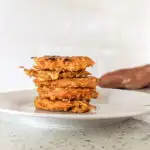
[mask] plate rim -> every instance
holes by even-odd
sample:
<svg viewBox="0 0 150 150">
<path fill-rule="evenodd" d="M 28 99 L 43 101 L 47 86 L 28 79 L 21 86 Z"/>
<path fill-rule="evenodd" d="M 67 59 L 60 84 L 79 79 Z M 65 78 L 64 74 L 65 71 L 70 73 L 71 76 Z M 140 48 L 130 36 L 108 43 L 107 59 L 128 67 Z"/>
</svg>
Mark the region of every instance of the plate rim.
<svg viewBox="0 0 150 150">
<path fill-rule="evenodd" d="M 136 106 L 143 109 L 143 111 L 137 112 L 129 112 L 122 114 L 118 114 L 114 116 L 112 115 L 110 116 L 106 115 L 96 115 L 83 113 L 79 114 L 63 114 L 41 113 L 28 112 L 16 110 L 7 109 L 3 108 L 0 108 L 0 113 L 6 113 L 10 115 L 22 116 L 31 117 L 45 118 L 52 119 L 57 119 L 74 120 L 92 120 L 109 119 L 126 118 L 133 117 L 141 115 L 146 115 L 144 114 L 150 113 L 150 109 L 147 109 L 143 106 L 138 106 L 138 105 Z M 4 92 L 0 92 L 0 96 L 2 94 L 6 94 L 18 92 L 23 92 L 27 91 L 31 92 L 36 90 L 32 88 L 32 89 L 17 90 L 13 91 Z M 127 90 L 115 89 L 101 88 L 97 87 L 100 88 L 97 90 L 107 90 L 112 91 L 117 90 L 123 92 Z M 150 97 L 150 94 L 138 91 L 126 91 L 129 92 L 139 93 Z M 104 104 L 100 104 L 98 105 L 102 105 Z"/>
</svg>

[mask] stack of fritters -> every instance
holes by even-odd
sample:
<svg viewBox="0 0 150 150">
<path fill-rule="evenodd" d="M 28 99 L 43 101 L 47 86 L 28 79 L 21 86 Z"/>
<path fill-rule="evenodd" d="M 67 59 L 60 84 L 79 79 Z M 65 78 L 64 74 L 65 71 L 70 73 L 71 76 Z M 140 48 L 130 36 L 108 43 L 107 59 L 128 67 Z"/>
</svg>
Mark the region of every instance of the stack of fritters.
<svg viewBox="0 0 150 150">
<path fill-rule="evenodd" d="M 34 77 L 34 82 L 37 87 L 37 92 L 38 90 L 39 96 L 34 100 L 35 107 L 40 109 L 52 111 L 62 111 L 80 113 L 86 112 L 90 111 L 93 106 L 89 104 L 90 100 L 90 99 L 97 98 L 98 94 L 96 91 L 97 79 L 94 77 L 88 75 L 92 75 L 90 73 L 86 71 L 86 68 L 94 65 L 94 62 L 88 57 L 75 56 L 71 57 L 51 56 L 44 56 L 42 57 L 33 57 L 34 60 L 36 65 L 31 69 L 24 69 L 27 75 Z"/>
</svg>

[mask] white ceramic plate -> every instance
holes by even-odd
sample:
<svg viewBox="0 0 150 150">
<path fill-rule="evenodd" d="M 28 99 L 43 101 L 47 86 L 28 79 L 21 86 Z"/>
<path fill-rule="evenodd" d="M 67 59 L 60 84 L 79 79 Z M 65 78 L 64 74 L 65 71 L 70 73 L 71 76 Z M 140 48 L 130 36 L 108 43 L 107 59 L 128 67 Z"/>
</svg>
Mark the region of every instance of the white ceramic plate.
<svg viewBox="0 0 150 150">
<path fill-rule="evenodd" d="M 96 104 L 97 108 L 96 110 L 88 113 L 82 114 L 60 113 L 54 113 L 46 111 L 36 110 L 35 109 L 33 105 L 33 101 L 35 96 L 36 96 L 36 91 L 34 90 L 14 91 L 16 92 L 1 93 L 0 96 L 0 118 L 9 120 L 18 121 L 29 124 L 52 125 L 52 124 L 67 125 L 71 124 L 72 125 L 74 124 L 79 125 L 83 124 L 87 126 L 87 122 L 89 125 L 105 123 L 112 123 L 114 122 L 123 120 L 131 117 L 148 113 L 150 111 L 146 106 L 150 105 L 150 95 L 140 92 L 121 90 L 106 89 L 102 89 L 98 88 L 98 90 L 100 94 L 99 98 L 97 100 L 93 100 L 92 103 Z"/>
</svg>

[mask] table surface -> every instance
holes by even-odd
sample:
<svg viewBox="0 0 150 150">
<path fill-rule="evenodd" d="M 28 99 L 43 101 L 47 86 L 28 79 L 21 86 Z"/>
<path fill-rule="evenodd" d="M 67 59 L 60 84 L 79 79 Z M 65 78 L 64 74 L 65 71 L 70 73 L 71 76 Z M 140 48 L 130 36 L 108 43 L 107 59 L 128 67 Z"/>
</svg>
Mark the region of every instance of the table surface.
<svg viewBox="0 0 150 150">
<path fill-rule="evenodd" d="M 67 130 L 61 129 L 45 129 L 32 127 L 27 125 L 23 125 L 12 123 L 12 124 L 5 122 L 0 121 L 0 145 L 1 149 L 6 150 L 93 150 L 146 150 L 150 150 L 150 125 L 149 123 L 138 120 L 131 119 L 120 123 L 103 127 L 91 129 L 76 129 L 72 130 L 72 129 Z M 144 92 L 150 92 L 150 90 L 144 90 Z"/>
</svg>

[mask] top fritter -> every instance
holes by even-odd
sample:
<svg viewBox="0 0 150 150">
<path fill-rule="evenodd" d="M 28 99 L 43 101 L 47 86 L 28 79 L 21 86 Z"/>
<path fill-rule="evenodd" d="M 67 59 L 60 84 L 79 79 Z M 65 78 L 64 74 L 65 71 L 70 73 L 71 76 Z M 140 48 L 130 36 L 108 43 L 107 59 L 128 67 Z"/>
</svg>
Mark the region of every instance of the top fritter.
<svg viewBox="0 0 150 150">
<path fill-rule="evenodd" d="M 47 69 L 48 70 L 65 71 L 74 71 L 85 70 L 87 66 L 88 67 L 92 66 L 96 63 L 93 60 L 88 57 L 78 56 L 67 57 L 63 56 L 45 56 L 41 57 L 33 57 L 34 60 L 36 64 L 36 66 L 34 66 L 34 68 L 43 70 Z"/>
</svg>

